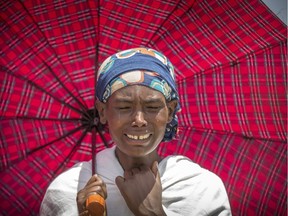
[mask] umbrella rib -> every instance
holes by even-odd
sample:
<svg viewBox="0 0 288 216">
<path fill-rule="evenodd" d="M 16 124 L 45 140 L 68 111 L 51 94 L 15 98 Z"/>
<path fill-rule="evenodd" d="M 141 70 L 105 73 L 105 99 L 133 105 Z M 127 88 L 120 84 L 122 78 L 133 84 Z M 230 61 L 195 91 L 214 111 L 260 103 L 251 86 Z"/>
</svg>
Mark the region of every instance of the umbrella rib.
<svg viewBox="0 0 288 216">
<path fill-rule="evenodd" d="M 108 144 L 107 140 L 106 139 L 102 133 L 101 134 L 101 129 L 100 131 L 98 124 L 96 127 L 96 131 L 97 131 L 101 138 L 104 143 L 105 147 L 109 148 L 107 147 L 109 147 Z"/>
<path fill-rule="evenodd" d="M 281 140 L 270 138 L 266 138 L 250 136 L 243 134 L 231 131 L 226 131 L 220 130 L 209 128 L 197 127 L 193 126 L 189 126 L 185 125 L 186 126 L 180 125 L 182 126 L 178 126 L 180 132 L 181 128 L 181 127 L 185 127 L 185 130 L 190 128 L 191 129 L 195 129 L 195 131 L 210 131 L 214 133 L 221 134 L 227 134 L 239 137 L 241 137 L 248 140 L 258 140 L 265 141 L 282 142 L 286 142 Z"/>
<path fill-rule="evenodd" d="M 102 131 L 98 128 L 99 126 L 100 125 L 96 125 L 96 126 L 92 128 L 92 139 L 91 137 L 92 147 L 91 149 L 92 153 L 92 174 L 93 176 L 96 172 L 96 166 L 95 168 L 96 162 L 96 134 L 98 131 L 98 135 L 99 134 L 101 138 L 104 143 L 105 147 L 108 148 L 108 144 L 107 141 L 101 132 Z"/>
<path fill-rule="evenodd" d="M 94 93 L 95 91 L 94 98 L 94 104 L 95 104 L 97 99 L 96 96 L 96 87 L 98 75 L 99 59 L 99 49 L 100 31 L 100 11 L 101 13 L 100 4 L 100 0 L 97 0 L 97 6 L 98 4 L 97 10 L 98 8 L 97 19 L 97 24 L 98 28 L 96 30 L 96 34 L 97 38 L 96 43 L 96 50 L 95 67 L 96 71 L 95 72 L 95 82 L 94 89 L 95 87 Z M 109 148 L 108 147 L 108 143 L 107 141 L 101 132 L 100 127 L 99 129 L 99 124 L 96 125 L 96 130 L 99 134 L 101 138 L 104 143 L 105 147 Z M 97 110 L 95 106 L 94 109 L 94 116 L 96 116 L 96 114 Z"/>
<path fill-rule="evenodd" d="M 60 84 L 68 93 L 80 106 L 81 107 L 83 107 L 81 108 L 85 110 L 88 108 L 84 106 L 83 103 L 80 102 L 66 87 L 56 75 L 53 71 L 51 67 L 44 61 L 43 60 L 43 64 L 46 65 L 51 73 L 56 79 Z M 36 23 L 34 19 L 33 16 L 31 16 L 29 11 L 28 10 L 25 6 L 23 2 L 21 2 L 22 5 L 27 14 L 29 14 L 31 18 L 37 26 L 37 21 Z M 56 55 L 56 59 L 60 62 L 61 62 L 57 57 Z M 75 87 L 73 83 L 71 84 Z M 50 44 L 48 43 L 47 43 L 48 45 Z"/>
<path fill-rule="evenodd" d="M 97 24 L 96 33 L 96 37 L 95 56 L 95 68 L 94 85 L 94 104 L 95 104 L 97 99 L 96 94 L 96 87 L 98 78 L 99 56 L 99 48 L 100 32 L 100 0 L 97 0 L 97 11 L 98 9 L 97 18 Z M 94 108 L 95 110 L 95 107 Z"/>
<path fill-rule="evenodd" d="M 30 155 L 42 149 L 46 148 L 46 147 L 51 145 L 60 140 L 69 136 L 74 133 L 78 132 L 80 130 L 86 126 L 81 125 L 81 126 L 78 127 L 72 130 L 56 139 L 49 142 L 44 145 L 43 145 L 28 152 L 27 155 Z"/>
<path fill-rule="evenodd" d="M 157 30 L 154 33 L 151 38 L 151 40 L 149 40 L 148 45 L 152 45 L 151 44 L 152 41 L 154 44 L 158 43 L 156 42 L 162 38 L 159 36 L 158 35 L 157 33 L 160 32 L 161 28 L 162 29 L 166 22 L 167 22 L 171 19 L 170 18 L 177 9 L 179 4 L 177 3 L 173 10 L 171 12 L 167 17 L 163 23 L 162 21 L 162 24 L 158 26 Z M 192 8 L 196 1 L 195 1 L 191 4 L 193 5 L 190 5 L 187 11 L 188 12 L 191 8 L 192 10 Z M 156 37 L 157 36 L 159 37 L 155 39 L 155 40 L 152 38 Z M 176 18 L 180 18 L 182 17 L 178 17 Z"/>
<path fill-rule="evenodd" d="M 76 143 L 72 149 L 69 154 L 65 159 L 63 163 L 64 164 L 60 164 L 62 165 L 60 166 L 55 170 L 54 174 L 57 175 L 58 171 L 59 173 L 60 168 L 66 165 L 67 163 L 71 158 L 77 149 L 78 145 L 79 146 L 86 135 L 89 129 L 89 127 L 87 127 L 84 132 Z"/>
<path fill-rule="evenodd" d="M 78 121 L 81 119 L 77 118 L 45 118 L 25 116 L 18 116 L 12 117 L 14 116 L 7 116 L 9 117 L 3 116 L 5 117 L 0 117 L 1 120 L 16 120 L 20 119 L 27 120 L 35 120 L 52 121 Z"/>
<path fill-rule="evenodd" d="M 92 145 L 91 152 L 92 150 L 91 154 L 92 152 L 92 175 L 96 174 L 96 131 L 94 126 L 92 129 L 92 135 L 91 139 Z"/>
<path fill-rule="evenodd" d="M 95 68 L 94 87 L 94 104 L 95 105 L 97 100 L 96 93 L 96 89 L 98 77 L 99 57 L 99 49 L 100 29 L 100 0 L 97 0 L 97 21 L 96 36 L 95 55 Z M 92 129 L 92 136 L 91 140 L 92 144 L 91 148 L 92 158 L 92 174 L 93 176 L 96 172 L 96 132 L 98 132 L 105 146 L 108 147 L 106 139 L 104 137 L 100 131 L 98 127 L 99 127 L 99 123 L 94 127 Z M 97 111 L 97 110 L 95 106 L 94 106 L 93 111 L 94 112 L 93 115 L 95 118 Z"/>
<path fill-rule="evenodd" d="M 16 77 L 24 81 L 33 86 L 41 91 L 45 93 L 51 97 L 55 100 L 64 105 L 77 112 L 81 114 L 84 112 L 72 106 L 64 101 L 61 100 L 53 95 L 49 92 L 47 91 L 43 88 L 37 85 L 31 81 L 26 78 L 22 76 L 18 76 L 11 71 L 6 67 L 5 66 L 1 66 L 1 70 L 2 68 L 4 72 L 5 71 L 12 76 Z"/>
<path fill-rule="evenodd" d="M 44 63 L 49 69 L 49 70 L 51 73 L 59 83 L 68 93 L 80 106 L 83 110 L 85 110 L 88 108 L 84 106 L 83 103 L 81 103 L 77 97 L 74 97 L 76 96 L 72 94 L 62 82 L 53 71 L 51 67 L 45 62 Z"/>
<path fill-rule="evenodd" d="M 197 71 L 196 74 L 193 74 L 190 76 L 185 77 L 185 80 L 195 79 L 195 77 L 199 77 L 209 75 L 207 74 L 215 73 L 215 68 L 220 67 L 224 68 L 222 69 L 228 68 L 235 67 L 240 64 L 244 61 L 251 56 L 260 54 L 264 52 L 266 50 L 270 50 L 274 47 L 276 46 L 280 46 L 283 41 L 279 41 L 281 42 L 274 43 L 261 48 L 261 49 L 256 52 L 254 51 L 247 52 L 246 54 L 242 54 L 241 56 L 237 57 L 237 59 L 229 61 L 215 65 L 210 65 L 207 67 L 202 69 L 201 71 Z M 179 83 L 183 82 L 183 80 L 178 80 L 177 83 Z"/>
</svg>

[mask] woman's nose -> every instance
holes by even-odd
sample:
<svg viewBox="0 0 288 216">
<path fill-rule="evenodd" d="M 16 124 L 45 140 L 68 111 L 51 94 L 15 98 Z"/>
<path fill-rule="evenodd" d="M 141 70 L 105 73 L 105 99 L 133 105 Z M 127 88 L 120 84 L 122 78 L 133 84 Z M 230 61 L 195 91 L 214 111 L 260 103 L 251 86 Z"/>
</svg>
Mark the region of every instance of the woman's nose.
<svg viewBox="0 0 288 216">
<path fill-rule="evenodd" d="M 133 122 L 132 121 L 132 126 L 135 126 L 140 127 L 145 126 L 147 125 L 147 121 L 145 119 L 145 115 L 143 111 L 137 111 L 135 114 Z"/>
</svg>

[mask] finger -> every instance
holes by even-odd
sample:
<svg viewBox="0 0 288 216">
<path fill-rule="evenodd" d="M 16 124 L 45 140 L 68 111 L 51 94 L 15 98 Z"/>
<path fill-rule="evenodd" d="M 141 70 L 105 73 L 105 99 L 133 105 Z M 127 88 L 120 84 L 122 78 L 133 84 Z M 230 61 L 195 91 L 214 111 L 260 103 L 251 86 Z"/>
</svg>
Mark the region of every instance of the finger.
<svg viewBox="0 0 288 216">
<path fill-rule="evenodd" d="M 104 183 L 99 184 L 99 182 L 94 182 L 89 185 L 85 187 L 86 193 L 86 194 L 90 195 L 92 194 L 96 194 L 96 193 L 101 195 L 102 197 L 106 199 L 107 197 L 107 191 L 106 184 Z"/>
<path fill-rule="evenodd" d="M 98 181 L 99 178 L 97 174 L 94 174 L 89 180 L 86 185 L 86 186 L 92 183 L 93 182 Z"/>
<path fill-rule="evenodd" d="M 103 188 L 104 190 L 104 186 L 105 187 L 103 183 L 95 182 L 94 182 L 86 186 L 85 187 L 86 191 L 89 190 L 93 190 L 93 187 L 96 191 L 99 187 L 101 191 Z"/>
<path fill-rule="evenodd" d="M 80 211 L 80 212 L 85 209 L 85 203 L 87 196 L 86 191 L 87 190 L 84 189 L 80 190 L 77 194 L 76 200 L 78 208 Z"/>
<path fill-rule="evenodd" d="M 103 196 L 105 200 L 107 197 L 107 188 L 105 183 L 103 181 L 102 187 L 102 191 L 103 189 L 104 196 Z"/>
<path fill-rule="evenodd" d="M 125 179 L 123 177 L 119 176 L 117 176 L 115 180 L 115 182 L 120 191 L 121 192 L 124 185 Z"/>
<path fill-rule="evenodd" d="M 120 192 L 125 200 L 126 200 L 127 197 L 125 193 L 125 179 L 123 177 L 119 176 L 117 178 L 116 176 L 115 182 Z"/>
<path fill-rule="evenodd" d="M 97 185 L 92 187 L 86 188 L 86 194 L 90 195 L 93 194 L 100 193 L 98 194 L 103 193 L 102 187 L 101 186 L 97 186 Z"/>
<path fill-rule="evenodd" d="M 103 181 L 101 177 L 95 174 L 89 179 L 85 187 L 77 193 L 77 204 L 83 206 L 85 206 L 85 202 L 88 197 L 93 194 L 98 194 L 102 196 L 105 200 L 107 197 L 107 192 L 106 185 Z"/>
<path fill-rule="evenodd" d="M 124 178 L 127 179 L 128 179 L 133 176 L 133 175 L 132 171 L 125 170 L 124 173 Z"/>
<path fill-rule="evenodd" d="M 85 188 L 88 187 L 89 187 L 89 185 L 95 186 L 94 185 L 100 186 L 102 187 L 104 191 L 108 191 L 106 189 L 106 185 L 104 181 L 103 181 L 101 177 L 96 174 L 92 176 L 87 183 L 85 187 Z"/>
<path fill-rule="evenodd" d="M 154 161 L 152 165 L 152 168 L 151 169 L 153 173 L 156 178 L 160 178 L 160 176 L 158 168 L 158 162 L 156 161 Z"/>
<path fill-rule="evenodd" d="M 135 175 L 141 172 L 140 168 L 133 168 L 131 171 L 133 176 L 134 175 Z"/>
<path fill-rule="evenodd" d="M 139 168 L 141 172 L 147 172 L 151 170 L 148 166 L 144 165 L 143 165 Z"/>
<path fill-rule="evenodd" d="M 99 181 L 91 182 L 91 183 L 86 185 L 85 188 L 89 188 L 97 186 L 99 186 L 103 188 L 107 186 L 106 185 L 102 180 L 97 180 Z"/>
<path fill-rule="evenodd" d="M 78 191 L 77 195 L 76 199 L 77 197 L 77 202 L 81 202 L 85 199 L 86 195 L 85 190 L 81 189 L 83 190 Z"/>
<path fill-rule="evenodd" d="M 157 161 L 156 160 L 153 164 L 151 169 L 154 175 L 155 175 L 156 181 L 161 187 L 162 189 L 161 179 L 159 169 L 159 165 Z"/>
</svg>

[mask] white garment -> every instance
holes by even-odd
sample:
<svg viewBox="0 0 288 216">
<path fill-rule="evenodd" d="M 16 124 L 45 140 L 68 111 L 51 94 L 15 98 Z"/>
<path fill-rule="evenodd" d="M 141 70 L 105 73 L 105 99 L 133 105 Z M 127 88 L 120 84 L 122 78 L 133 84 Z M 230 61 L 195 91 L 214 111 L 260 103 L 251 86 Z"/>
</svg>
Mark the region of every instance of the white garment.
<svg viewBox="0 0 288 216">
<path fill-rule="evenodd" d="M 226 191 L 220 178 L 213 173 L 205 169 L 194 163 L 189 159 L 183 156 L 168 156 L 159 163 L 159 172 L 161 177 L 162 189 L 162 202 L 164 210 L 168 216 L 185 216 L 208 215 L 231 215 L 230 207 Z M 76 200 L 77 192 L 85 186 L 91 177 L 91 161 L 87 162 L 82 162 L 77 164 L 73 167 L 60 175 L 53 181 L 47 190 L 41 205 L 40 215 L 63 216 L 68 216 L 78 215 Z M 101 176 L 107 187 L 107 192 L 108 196 L 106 200 L 108 216 L 128 216 L 133 215 L 127 206 L 125 201 L 115 183 L 116 176 L 123 176 L 123 170 L 115 155 L 115 147 L 104 150 L 97 154 L 96 163 L 97 174 Z"/>
</svg>

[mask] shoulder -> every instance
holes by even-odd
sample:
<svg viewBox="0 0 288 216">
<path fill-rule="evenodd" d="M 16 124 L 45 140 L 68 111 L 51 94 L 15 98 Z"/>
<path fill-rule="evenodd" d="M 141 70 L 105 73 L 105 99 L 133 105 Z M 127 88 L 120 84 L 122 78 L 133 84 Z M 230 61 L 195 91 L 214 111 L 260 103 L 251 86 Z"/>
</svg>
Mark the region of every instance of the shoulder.
<svg viewBox="0 0 288 216">
<path fill-rule="evenodd" d="M 159 170 L 161 177 L 162 182 L 169 181 L 177 181 L 186 180 L 192 183 L 204 185 L 202 184 L 206 184 L 207 186 L 212 185 L 211 182 L 214 182 L 214 187 L 216 183 L 217 184 L 222 187 L 223 184 L 221 179 L 214 173 L 206 169 L 201 167 L 199 164 L 195 163 L 190 159 L 187 157 L 179 155 L 175 155 L 177 156 L 169 156 L 163 159 L 159 165 Z"/>
<path fill-rule="evenodd" d="M 159 166 L 159 170 L 161 177 L 163 192 L 163 197 L 164 203 L 167 207 L 167 211 L 171 210 L 175 212 L 181 213 L 181 215 L 200 215 L 215 212 L 229 212 L 230 210 L 229 201 L 227 195 L 226 190 L 222 181 L 216 174 L 202 167 L 185 156 L 170 156 L 162 160 Z"/>
<path fill-rule="evenodd" d="M 84 187 L 91 176 L 91 162 L 82 162 L 75 165 L 66 171 L 57 176 L 52 182 L 47 189 L 41 204 L 40 215 L 53 215 L 57 216 L 64 215 L 77 215 L 78 213 L 76 202 L 76 196 L 78 191 Z"/>
<path fill-rule="evenodd" d="M 160 162 L 159 167 L 159 171 L 162 176 L 166 176 L 168 177 L 181 175 L 182 176 L 197 177 L 197 176 L 205 174 L 210 173 L 209 171 L 203 168 L 198 164 L 193 162 L 192 160 L 187 157 L 180 155 L 177 155 L 173 156 L 169 156 L 165 158 Z M 174 174 L 174 175 L 171 174 L 175 173 Z"/>
<path fill-rule="evenodd" d="M 85 185 L 92 175 L 92 168 L 91 161 L 86 161 L 88 162 L 81 162 L 76 164 L 56 177 L 50 185 L 48 189 L 50 188 L 59 189 L 65 190 L 65 189 L 84 184 L 85 182 Z"/>
<path fill-rule="evenodd" d="M 113 147 L 103 149 L 103 150 L 97 153 L 97 158 L 96 156 L 97 161 L 100 160 L 107 160 L 114 159 L 115 157 L 115 150 L 116 146 L 111 146 Z"/>
</svg>

